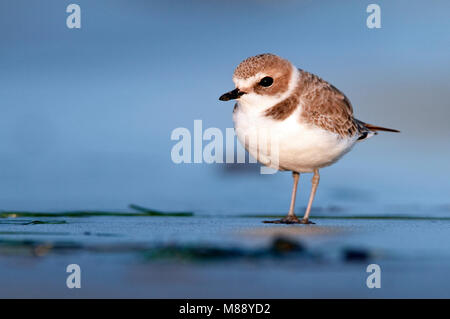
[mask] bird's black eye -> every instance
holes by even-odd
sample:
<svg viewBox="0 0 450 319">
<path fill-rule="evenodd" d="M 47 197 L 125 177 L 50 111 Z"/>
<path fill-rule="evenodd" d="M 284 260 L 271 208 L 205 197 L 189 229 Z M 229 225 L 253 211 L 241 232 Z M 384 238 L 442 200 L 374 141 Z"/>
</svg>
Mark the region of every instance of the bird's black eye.
<svg viewBox="0 0 450 319">
<path fill-rule="evenodd" d="M 264 77 L 264 78 L 260 80 L 259 85 L 263 86 L 264 87 L 268 87 L 272 85 L 273 83 L 273 78 L 269 77 Z"/>
</svg>

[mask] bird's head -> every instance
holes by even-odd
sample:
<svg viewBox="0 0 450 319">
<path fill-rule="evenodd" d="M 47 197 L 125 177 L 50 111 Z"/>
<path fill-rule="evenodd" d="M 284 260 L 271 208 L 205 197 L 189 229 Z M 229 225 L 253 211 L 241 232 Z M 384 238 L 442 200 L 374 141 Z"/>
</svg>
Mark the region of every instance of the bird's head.
<svg viewBox="0 0 450 319">
<path fill-rule="evenodd" d="M 293 77 L 297 75 L 298 71 L 290 62 L 274 54 L 261 54 L 246 59 L 240 63 L 234 72 L 233 81 L 235 85 L 235 89 L 220 96 L 219 100 L 226 101 L 236 99 L 241 103 L 252 107 L 265 108 L 275 104 L 284 99 L 289 90 L 292 85 Z"/>
</svg>

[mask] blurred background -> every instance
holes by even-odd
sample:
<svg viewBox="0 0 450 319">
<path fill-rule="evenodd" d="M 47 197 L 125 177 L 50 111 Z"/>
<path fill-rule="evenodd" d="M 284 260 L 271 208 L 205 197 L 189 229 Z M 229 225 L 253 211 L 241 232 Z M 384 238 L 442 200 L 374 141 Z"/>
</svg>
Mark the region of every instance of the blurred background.
<svg viewBox="0 0 450 319">
<path fill-rule="evenodd" d="M 366 25 L 368 1 L 152 1 L 56 0 L 34 1 L 0 1 L 0 210 L 125 209 L 130 202 L 164 210 L 189 210 L 212 213 L 258 213 L 287 211 L 291 188 L 291 174 L 260 175 L 256 165 L 236 170 L 233 165 L 207 164 L 174 164 L 169 156 L 176 142 L 169 139 L 176 127 L 185 127 L 192 131 L 194 119 L 202 119 L 204 128 L 217 127 L 223 130 L 233 126 L 231 115 L 233 103 L 218 102 L 219 95 L 233 88 L 231 79 L 234 68 L 246 57 L 265 52 L 275 53 L 290 60 L 297 66 L 321 76 L 343 91 L 352 102 L 357 118 L 367 122 L 401 130 L 401 134 L 383 133 L 357 146 L 336 165 L 322 170 L 321 184 L 316 199 L 316 207 L 341 207 L 358 210 L 361 215 L 388 211 L 429 214 L 448 213 L 449 201 L 450 65 L 449 1 L 375 1 L 381 8 L 381 29 L 368 29 Z M 81 6 L 82 29 L 67 29 L 66 24 L 66 6 L 73 2 Z M 310 185 L 310 175 L 301 178 L 299 207 L 305 204 Z"/>
</svg>

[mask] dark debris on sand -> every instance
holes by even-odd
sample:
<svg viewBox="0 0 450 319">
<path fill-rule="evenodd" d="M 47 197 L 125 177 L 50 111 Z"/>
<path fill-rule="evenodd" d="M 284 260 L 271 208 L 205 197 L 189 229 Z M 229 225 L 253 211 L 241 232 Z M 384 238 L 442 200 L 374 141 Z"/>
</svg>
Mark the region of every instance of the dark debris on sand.
<svg viewBox="0 0 450 319">
<path fill-rule="evenodd" d="M 150 245 L 129 243 L 125 244 L 85 244 L 73 241 L 47 241 L 20 239 L 0 239 L 0 255 L 27 255 L 40 257 L 51 254 L 65 254 L 81 252 L 98 253 L 129 253 L 136 254 L 145 261 L 175 261 L 198 262 L 231 261 L 242 261 L 247 260 L 251 261 L 266 260 L 307 260 L 315 262 L 322 262 L 327 260 L 328 256 L 320 252 L 312 251 L 304 246 L 301 242 L 285 237 L 275 237 L 267 247 L 257 248 L 226 247 L 204 244 L 166 244 Z M 369 252 L 363 249 L 344 249 L 339 251 L 339 255 L 344 262 L 367 261 L 370 257 Z M 90 236 L 95 234 L 85 234 Z"/>
</svg>

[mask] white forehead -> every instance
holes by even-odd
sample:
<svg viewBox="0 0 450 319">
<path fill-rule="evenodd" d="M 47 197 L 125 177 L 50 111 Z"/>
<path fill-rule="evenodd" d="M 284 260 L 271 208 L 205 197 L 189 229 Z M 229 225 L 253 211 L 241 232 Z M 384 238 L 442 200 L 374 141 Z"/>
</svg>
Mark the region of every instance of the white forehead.
<svg viewBox="0 0 450 319">
<path fill-rule="evenodd" d="M 248 88 L 252 86 L 263 78 L 269 75 L 266 75 L 268 74 L 262 72 L 258 72 L 258 73 L 252 76 L 247 78 L 243 78 L 233 77 L 233 81 L 235 84 L 236 88 L 245 89 L 243 88 Z"/>
</svg>

